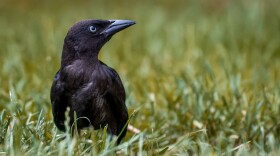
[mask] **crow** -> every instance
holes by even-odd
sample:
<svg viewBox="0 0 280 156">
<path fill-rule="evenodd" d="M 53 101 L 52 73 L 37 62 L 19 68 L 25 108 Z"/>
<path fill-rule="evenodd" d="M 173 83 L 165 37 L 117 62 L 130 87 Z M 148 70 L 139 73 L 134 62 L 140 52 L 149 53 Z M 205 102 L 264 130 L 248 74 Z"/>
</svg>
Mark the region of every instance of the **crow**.
<svg viewBox="0 0 280 156">
<path fill-rule="evenodd" d="M 70 108 L 69 115 L 70 119 L 70 123 L 66 123 L 72 126 L 75 121 L 77 124 L 78 131 L 86 127 L 92 126 L 95 129 L 103 128 L 107 125 L 109 134 L 118 136 L 117 145 L 126 134 L 127 129 L 128 113 L 125 103 L 126 96 L 124 87 L 120 78 L 116 71 L 98 59 L 98 55 L 103 45 L 110 40 L 113 35 L 122 30 L 130 26 L 135 24 L 135 22 L 130 20 L 84 20 L 76 23 L 70 28 L 64 40 L 64 44 L 61 59 L 61 67 L 55 75 L 51 89 L 50 96 L 52 107 L 52 111 L 55 125 L 60 131 L 65 131 L 65 113 L 68 107 Z M 74 118 L 76 112 L 76 120 Z"/>
</svg>

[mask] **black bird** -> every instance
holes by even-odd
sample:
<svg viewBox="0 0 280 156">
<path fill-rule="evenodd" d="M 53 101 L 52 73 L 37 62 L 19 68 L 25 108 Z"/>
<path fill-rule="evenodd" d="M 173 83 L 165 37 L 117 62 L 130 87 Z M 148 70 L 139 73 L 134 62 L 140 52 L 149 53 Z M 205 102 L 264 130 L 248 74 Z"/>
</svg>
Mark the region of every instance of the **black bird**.
<svg viewBox="0 0 280 156">
<path fill-rule="evenodd" d="M 70 121 L 69 125 L 72 126 L 74 122 L 74 112 L 76 113 L 78 130 L 87 127 L 92 126 L 96 129 L 102 128 L 108 124 L 108 133 L 119 136 L 117 143 L 120 143 L 121 139 L 126 135 L 127 128 L 128 114 L 125 102 L 125 91 L 120 78 L 116 71 L 105 64 L 98 59 L 99 52 L 103 45 L 116 33 L 136 23 L 130 20 L 85 20 L 75 23 L 70 29 L 65 37 L 61 60 L 61 66 L 54 78 L 50 95 L 55 126 L 56 125 L 59 130 L 65 131 L 65 112 L 68 106 L 70 109 Z"/>
</svg>

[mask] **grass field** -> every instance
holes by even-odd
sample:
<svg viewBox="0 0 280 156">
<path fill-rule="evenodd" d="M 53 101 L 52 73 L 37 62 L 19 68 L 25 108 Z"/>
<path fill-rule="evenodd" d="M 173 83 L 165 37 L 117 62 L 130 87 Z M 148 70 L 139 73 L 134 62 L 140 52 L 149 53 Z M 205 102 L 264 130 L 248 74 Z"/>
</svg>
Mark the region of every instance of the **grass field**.
<svg viewBox="0 0 280 156">
<path fill-rule="evenodd" d="M 0 4 L 0 145 L 0 155 L 112 155 L 116 153 L 122 155 L 279 155 L 280 149 L 280 0 L 240 0 L 234 1 L 224 0 L 202 1 L 190 0 L 186 1 L 180 0 L 172 1 L 166 0 L 118 1 L 91 1 L 85 0 L 74 3 L 64 0 L 54 2 L 30 0 L 23 1 L 7 0 L 2 0 Z M 128 19 L 135 20 L 137 24 L 113 37 L 109 43 L 102 49 L 99 58 L 104 62 L 118 71 L 126 89 L 127 99 L 126 103 L 131 116 L 130 124 L 141 130 L 140 134 L 128 133 L 121 145 L 115 147 L 106 138 L 106 130 L 85 130 L 81 138 L 71 138 L 69 133 L 64 134 L 56 129 L 52 119 L 49 95 L 53 77 L 60 65 L 60 59 L 64 36 L 71 25 L 79 20 L 88 18 L 109 19 Z"/>
</svg>

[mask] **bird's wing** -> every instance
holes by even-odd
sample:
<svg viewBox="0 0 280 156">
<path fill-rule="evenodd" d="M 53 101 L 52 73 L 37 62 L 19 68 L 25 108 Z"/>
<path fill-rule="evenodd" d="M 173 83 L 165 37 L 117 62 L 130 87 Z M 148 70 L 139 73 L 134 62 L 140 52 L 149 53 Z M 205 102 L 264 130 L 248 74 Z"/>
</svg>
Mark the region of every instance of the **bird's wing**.
<svg viewBox="0 0 280 156">
<path fill-rule="evenodd" d="M 107 102 L 110 104 L 112 112 L 117 120 L 118 124 L 117 133 L 120 134 L 126 124 L 126 123 L 128 120 L 128 114 L 127 109 L 125 103 L 126 96 L 125 94 L 125 90 L 119 76 L 115 70 L 109 67 L 108 68 L 110 71 L 112 79 L 113 79 L 112 82 L 113 83 L 109 89 L 107 90 L 106 97 L 109 101 Z M 124 130 L 119 139 L 120 139 L 125 136 L 126 132 L 126 129 L 124 129 Z"/>
<path fill-rule="evenodd" d="M 53 115 L 55 124 L 59 130 L 65 131 L 65 126 L 64 124 L 65 116 L 64 112 L 65 113 L 67 106 L 67 99 L 65 96 L 65 87 L 63 82 L 61 81 L 60 70 L 56 73 L 53 82 L 51 89 L 50 97 L 51 99 Z"/>
</svg>

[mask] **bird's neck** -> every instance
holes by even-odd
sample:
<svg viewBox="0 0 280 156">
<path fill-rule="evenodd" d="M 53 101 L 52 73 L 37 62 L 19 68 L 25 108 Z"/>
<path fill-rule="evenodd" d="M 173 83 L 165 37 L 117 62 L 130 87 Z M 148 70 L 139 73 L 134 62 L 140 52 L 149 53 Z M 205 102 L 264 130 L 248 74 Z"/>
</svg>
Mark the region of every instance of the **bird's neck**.
<svg viewBox="0 0 280 156">
<path fill-rule="evenodd" d="M 84 53 L 85 52 L 78 52 L 73 48 L 69 48 L 70 47 L 65 44 L 64 45 L 61 58 L 61 67 L 65 67 L 69 65 L 74 64 L 72 63 L 78 60 L 83 60 L 83 62 L 89 66 L 94 66 L 99 64 L 98 56 L 99 50 L 98 52 L 89 50 Z"/>
</svg>

